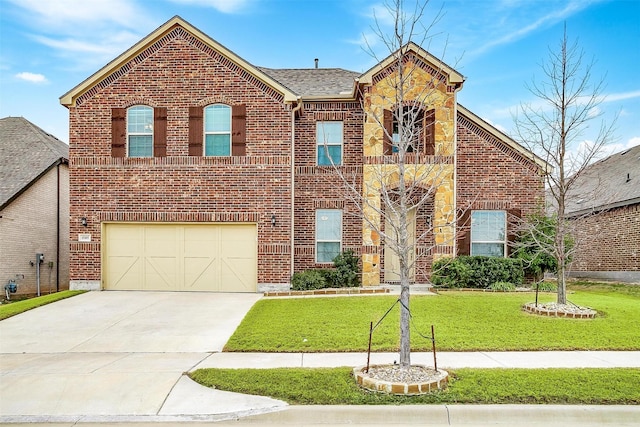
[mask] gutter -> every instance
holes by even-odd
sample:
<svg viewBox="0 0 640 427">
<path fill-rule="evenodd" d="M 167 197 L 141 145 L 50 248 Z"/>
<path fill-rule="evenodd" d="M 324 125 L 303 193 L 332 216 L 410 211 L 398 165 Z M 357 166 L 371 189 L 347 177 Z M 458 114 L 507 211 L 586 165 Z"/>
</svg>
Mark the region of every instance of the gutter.
<svg viewBox="0 0 640 427">
<path fill-rule="evenodd" d="M 291 139 L 290 156 L 291 158 L 290 163 L 291 183 L 290 216 L 290 277 L 292 277 L 294 273 L 295 257 L 295 185 L 295 120 L 296 112 L 300 111 L 303 105 L 301 97 L 298 97 L 296 106 L 291 111 Z"/>
</svg>

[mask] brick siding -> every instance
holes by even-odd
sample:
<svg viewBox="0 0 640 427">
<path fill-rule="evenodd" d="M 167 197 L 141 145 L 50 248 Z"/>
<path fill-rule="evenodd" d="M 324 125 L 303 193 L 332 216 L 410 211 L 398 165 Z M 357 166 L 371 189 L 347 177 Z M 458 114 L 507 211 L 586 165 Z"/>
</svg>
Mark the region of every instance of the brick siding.
<svg viewBox="0 0 640 427">
<path fill-rule="evenodd" d="M 597 271 L 640 271 L 640 204 L 635 204 L 617 208 L 594 215 L 589 216 L 576 220 L 576 252 L 571 265 L 571 270 L 580 272 Z"/>
</svg>

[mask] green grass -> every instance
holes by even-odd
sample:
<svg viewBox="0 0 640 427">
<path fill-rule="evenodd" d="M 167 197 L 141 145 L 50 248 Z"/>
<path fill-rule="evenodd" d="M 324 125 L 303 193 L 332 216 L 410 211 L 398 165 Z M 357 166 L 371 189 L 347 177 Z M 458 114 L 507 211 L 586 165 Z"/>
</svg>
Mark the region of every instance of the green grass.
<svg viewBox="0 0 640 427">
<path fill-rule="evenodd" d="M 60 292 L 33 298 L 16 301 L 0 305 L 0 321 L 5 319 L 35 308 L 77 295 L 87 291 L 63 291 Z"/>
<path fill-rule="evenodd" d="M 430 336 L 430 326 L 434 324 L 438 351 L 582 350 L 640 350 L 640 287 L 578 283 L 568 298 L 574 303 L 596 309 L 599 316 L 592 320 L 550 318 L 528 314 L 520 310 L 523 303 L 534 301 L 534 293 L 444 292 L 437 296 L 415 296 L 411 297 L 412 325 L 412 351 L 423 351 L 431 349 L 431 340 L 419 335 Z M 397 297 L 391 296 L 370 297 L 352 297 L 261 300 L 250 310 L 225 347 L 226 351 L 293 352 L 330 352 L 367 351 L 370 321 L 376 323 L 393 304 Z M 399 342 L 399 309 L 397 305 L 373 333 L 372 351 L 397 351 Z M 555 293 L 540 293 L 540 302 L 556 301 Z"/>
<path fill-rule="evenodd" d="M 367 392 L 359 388 L 351 375 L 351 368 L 302 368 L 260 369 L 200 369 L 189 374 L 195 381 L 206 386 L 239 393 L 267 396 L 286 401 L 291 404 L 311 405 L 416 404 L 462 404 L 466 403 L 483 404 L 624 404 L 635 405 L 640 404 L 640 369 L 460 369 L 450 373 L 450 383 L 447 390 L 420 396 L 394 396 Z"/>
</svg>

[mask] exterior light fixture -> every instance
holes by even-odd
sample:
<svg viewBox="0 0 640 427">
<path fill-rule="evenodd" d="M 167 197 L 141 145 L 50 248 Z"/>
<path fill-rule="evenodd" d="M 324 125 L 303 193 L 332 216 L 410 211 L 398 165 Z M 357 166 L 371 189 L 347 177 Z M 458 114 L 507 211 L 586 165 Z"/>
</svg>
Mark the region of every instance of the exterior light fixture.
<svg viewBox="0 0 640 427">
<path fill-rule="evenodd" d="M 271 219 L 271 225 L 274 226 L 276 225 L 276 218 L 275 214 L 272 214 Z"/>
<path fill-rule="evenodd" d="M 80 220 L 81 225 L 85 227 L 89 226 L 88 225 L 87 218 L 85 217 L 81 217 Z"/>
</svg>

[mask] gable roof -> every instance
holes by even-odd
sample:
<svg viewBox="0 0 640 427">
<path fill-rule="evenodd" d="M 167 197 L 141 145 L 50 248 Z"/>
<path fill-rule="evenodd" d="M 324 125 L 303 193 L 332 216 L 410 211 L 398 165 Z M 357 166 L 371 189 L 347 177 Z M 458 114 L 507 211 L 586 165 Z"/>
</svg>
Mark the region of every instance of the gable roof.
<svg viewBox="0 0 640 427">
<path fill-rule="evenodd" d="M 365 84 L 371 84 L 375 75 L 382 71 L 397 60 L 396 54 L 400 51 L 406 54 L 412 52 L 423 60 L 437 72 L 442 74 L 447 77 L 447 84 L 454 85 L 460 88 L 465 80 L 464 76 L 438 58 L 428 52 L 414 42 L 409 42 L 374 66 L 369 70 L 360 76 L 359 81 Z"/>
<path fill-rule="evenodd" d="M 68 145 L 56 138 L 22 117 L 8 117 L 0 119 L 0 209 L 4 208 L 35 182 L 39 178 L 50 169 L 60 163 L 68 163 L 69 152 Z"/>
<path fill-rule="evenodd" d="M 168 21 L 85 80 L 81 83 L 60 97 L 60 103 L 67 107 L 74 106 L 77 98 L 111 75 L 117 72 L 127 63 L 150 47 L 159 40 L 177 27 L 182 28 L 200 41 L 243 69 L 266 85 L 283 94 L 284 102 L 292 102 L 298 99 L 291 91 L 256 67 L 251 64 L 205 34 L 178 16 L 175 16 Z"/>
<path fill-rule="evenodd" d="M 586 168 L 576 180 L 567 195 L 566 212 L 568 216 L 576 216 L 590 212 L 640 203 L 640 145 L 612 155 L 596 162 Z"/>
</svg>

